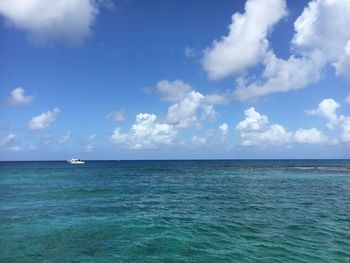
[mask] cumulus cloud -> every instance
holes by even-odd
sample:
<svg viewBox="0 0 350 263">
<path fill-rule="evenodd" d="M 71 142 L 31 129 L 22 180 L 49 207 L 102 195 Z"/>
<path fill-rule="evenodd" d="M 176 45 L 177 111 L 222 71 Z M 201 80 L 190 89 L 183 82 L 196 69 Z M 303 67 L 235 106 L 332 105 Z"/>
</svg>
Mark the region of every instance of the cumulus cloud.
<svg viewBox="0 0 350 263">
<path fill-rule="evenodd" d="M 325 0 L 312 0 L 294 23 L 295 33 L 292 42 L 294 51 L 300 55 L 300 58 L 295 58 L 294 54 L 287 60 L 283 60 L 279 59 L 280 63 L 272 75 L 267 75 L 266 81 L 262 84 L 254 83 L 242 89 L 238 89 L 236 92 L 238 99 L 245 99 L 251 97 L 264 95 L 275 92 L 280 92 L 303 88 L 310 84 L 319 80 L 322 68 L 328 64 L 332 64 L 335 68 L 337 75 L 341 75 L 350 80 L 350 46 L 349 42 L 350 38 L 350 33 L 346 26 L 350 24 L 350 6 L 347 0 L 339 0 L 335 1 Z M 268 61 L 265 65 L 265 72 L 271 62 Z"/>
<path fill-rule="evenodd" d="M 228 124 L 226 123 L 222 123 L 218 128 L 222 136 L 226 136 L 228 133 Z"/>
<path fill-rule="evenodd" d="M 327 127 L 330 129 L 334 130 L 334 133 L 338 132 L 340 133 L 339 140 L 345 143 L 350 144 L 350 116 L 345 116 L 337 113 L 338 107 L 339 109 L 341 105 L 333 99 L 324 99 L 319 103 L 317 108 L 316 109 L 305 111 L 310 114 L 315 115 L 326 118 L 328 120 Z"/>
<path fill-rule="evenodd" d="M 336 112 L 340 105 L 339 103 L 332 99 L 324 99 L 319 103 L 317 108 L 312 110 L 305 111 L 309 114 L 313 115 L 317 115 L 325 118 L 328 119 L 327 128 L 331 129 L 335 128 L 339 123 L 341 121 L 344 119 L 344 116 L 338 116 Z"/>
<path fill-rule="evenodd" d="M 293 54 L 287 59 L 278 58 L 270 48 L 266 48 L 262 56 L 262 64 L 264 68 L 260 77 L 252 82 L 247 79 L 237 83 L 239 84 L 237 88 L 234 92 L 234 96 L 238 99 L 242 101 L 278 92 L 286 92 L 291 90 L 295 90 L 303 88 L 319 80 L 321 76 L 322 69 L 328 61 L 327 57 L 321 49 L 313 48 L 306 49 L 302 43 L 300 24 L 308 24 L 304 22 L 300 22 L 300 16 L 295 23 L 296 34 L 293 39 L 293 51 L 297 54 Z M 301 17 L 305 14 L 305 9 Z M 240 56 L 244 56 L 243 52 Z"/>
<path fill-rule="evenodd" d="M 245 14 L 235 13 L 232 17 L 232 22 L 229 28 L 229 32 L 227 36 L 223 36 L 220 40 L 214 41 L 211 47 L 205 50 L 203 61 L 203 66 L 211 79 L 219 79 L 229 75 L 241 73 L 247 68 L 255 65 L 263 58 L 265 53 L 268 48 L 268 43 L 267 36 L 273 25 L 275 25 L 282 17 L 286 15 L 286 4 L 284 0 L 248 0 L 245 5 Z"/>
<path fill-rule="evenodd" d="M 270 124 L 267 116 L 263 115 L 258 112 L 253 107 L 244 111 L 245 115 L 245 119 L 240 122 L 236 125 L 236 132 L 237 130 L 242 141 L 242 146 L 253 146 L 276 145 L 292 145 L 292 143 L 322 144 L 328 141 L 327 137 L 320 131 L 315 128 L 307 129 L 300 129 L 294 132 L 290 132 L 286 130 L 286 128 L 279 124 Z"/>
<path fill-rule="evenodd" d="M 180 80 L 171 81 L 167 80 L 162 80 L 157 83 L 156 88 L 161 99 L 173 103 L 168 109 L 168 112 L 166 118 L 166 122 L 175 126 L 178 128 L 186 128 L 194 125 L 198 125 L 199 122 L 208 118 L 214 117 L 217 114 L 213 106 L 227 103 L 227 98 L 220 94 L 215 94 L 205 95 L 197 91 L 193 90 L 192 86 Z"/>
<path fill-rule="evenodd" d="M 320 80 L 323 68 L 327 65 L 332 65 L 338 76 L 342 76 L 350 81 L 350 31 L 346 29 L 350 23 L 350 6 L 348 0 L 311 0 L 294 23 L 295 33 L 291 42 L 291 56 L 286 59 L 278 58 L 268 44 L 268 32 L 285 14 L 285 1 L 272 1 L 279 8 L 273 8 L 269 1 L 247 0 L 244 14 L 234 14 L 229 34 L 218 41 L 214 42 L 213 46 L 204 53 L 203 66 L 210 78 L 216 79 L 225 77 L 231 74 L 239 74 L 249 67 L 262 63 L 263 67 L 262 74 L 254 78 L 247 76 L 240 76 L 237 88 L 234 93 L 235 97 L 242 101 L 273 93 L 301 89 Z"/>
<path fill-rule="evenodd" d="M 147 113 L 141 113 L 136 116 L 136 121 L 128 132 L 123 133 L 118 126 L 114 131 L 110 141 L 116 144 L 120 144 L 132 149 L 147 149 L 158 148 L 163 145 L 172 144 L 179 130 L 195 126 L 199 127 L 203 121 L 215 117 L 217 113 L 214 108 L 215 105 L 221 105 L 227 103 L 227 96 L 215 93 L 206 95 L 194 90 L 191 85 L 180 80 L 168 81 L 170 80 L 161 80 L 155 86 L 157 93 L 161 100 L 171 103 L 166 114 L 162 121 L 159 121 L 156 115 Z M 221 126 L 221 133 L 225 133 L 226 125 Z"/>
<path fill-rule="evenodd" d="M 26 106 L 30 104 L 35 98 L 35 96 L 31 95 L 25 95 L 25 91 L 23 88 L 19 87 L 15 88 L 17 89 L 12 90 L 8 99 L 9 104 L 13 106 Z"/>
<path fill-rule="evenodd" d="M 2 0 L 0 3 L 0 13 L 8 24 L 26 32 L 29 38 L 33 41 L 40 44 L 46 44 L 53 41 L 63 42 L 67 42 L 75 44 L 81 44 L 85 37 L 91 35 L 91 28 L 98 13 L 98 1 L 90 0 L 77 0 L 73 1 L 67 0 L 49 0 L 45 1 L 39 0 Z"/>
<path fill-rule="evenodd" d="M 245 110 L 245 119 L 240 122 L 236 125 L 236 130 L 241 138 L 243 146 L 278 145 L 292 145 L 293 143 L 312 144 L 337 144 L 341 142 L 350 145 L 350 116 L 345 116 L 337 113 L 337 111 L 340 107 L 340 104 L 333 99 L 328 98 L 321 101 L 316 109 L 308 110 L 305 113 L 322 117 L 327 120 L 326 127 L 332 131 L 332 136 L 328 137 L 321 131 L 315 128 L 306 129 L 302 128 L 293 132 L 287 131 L 281 124 L 270 124 L 268 117 L 259 113 L 253 107 Z"/>
<path fill-rule="evenodd" d="M 350 73 L 349 75 L 350 69 L 350 40 L 349 40 L 346 45 L 344 54 L 341 55 L 337 61 L 333 63 L 333 67 L 334 66 L 336 70 L 336 74 L 339 76 L 342 76 L 349 81 L 350 81 Z"/>
<path fill-rule="evenodd" d="M 244 113 L 246 117 L 243 121 L 239 122 L 236 127 L 236 130 L 241 131 L 258 131 L 263 129 L 268 123 L 268 117 L 257 112 L 254 107 L 252 107 L 244 111 Z"/>
<path fill-rule="evenodd" d="M 286 131 L 283 126 L 277 124 L 269 125 L 269 121 L 267 116 L 263 115 L 256 111 L 254 107 L 252 107 L 244 111 L 245 119 L 240 122 L 236 125 L 236 129 L 238 132 L 242 140 L 242 145 L 246 146 L 250 146 L 266 144 L 279 144 L 288 143 L 292 134 Z"/>
<path fill-rule="evenodd" d="M 350 33 L 347 28 L 350 22 L 350 8 L 348 0 L 314 0 L 309 2 L 308 6 L 304 9 L 302 14 L 297 19 L 294 24 L 295 30 L 296 32 L 293 38 L 292 42 L 301 52 L 308 53 L 318 49 L 330 60 L 337 60 L 342 54 L 347 43 L 350 38 Z"/>
<path fill-rule="evenodd" d="M 132 149 L 154 149 L 159 147 L 163 145 L 167 145 L 171 144 L 177 135 L 177 131 L 174 126 L 166 123 L 161 123 L 157 121 L 157 115 L 145 113 L 141 113 L 136 116 L 136 123 L 132 125 L 132 128 L 126 133 L 122 133 L 120 128 L 116 128 L 113 133 L 111 137 L 112 143 L 116 144 L 120 144 Z"/>
<path fill-rule="evenodd" d="M 229 94 L 222 94 L 212 93 L 214 94 L 209 94 L 205 96 L 205 100 L 208 105 L 223 105 L 229 103 Z"/>
<path fill-rule="evenodd" d="M 323 133 L 315 128 L 310 128 L 312 129 L 301 129 L 297 130 L 294 134 L 294 139 L 296 142 L 310 144 L 319 144 L 327 142 L 328 139 L 327 138 Z"/>
<path fill-rule="evenodd" d="M 57 107 L 52 110 L 53 111 L 48 111 L 41 114 L 32 118 L 28 126 L 30 130 L 38 130 L 46 128 L 50 126 L 56 119 L 60 111 Z"/>
<path fill-rule="evenodd" d="M 122 109 L 114 111 L 113 111 L 106 115 L 106 119 L 114 122 L 121 122 L 125 121 L 124 112 L 124 110 Z"/>
<path fill-rule="evenodd" d="M 198 123 L 201 120 L 211 117 L 215 116 L 216 113 L 214 109 L 213 105 L 207 105 L 205 99 L 206 97 L 202 94 L 193 90 L 192 92 L 188 93 L 184 99 L 170 106 L 168 110 L 167 117 L 167 122 L 177 126 L 179 128 L 186 128 L 193 125 Z M 198 111 L 202 111 L 200 115 L 197 114 Z"/>
<path fill-rule="evenodd" d="M 298 50 L 303 53 L 309 53 L 315 50 L 320 50 L 328 62 L 332 63 L 335 68 L 338 75 L 341 75 L 350 80 L 350 73 L 349 75 L 350 63 L 349 59 L 350 51 L 350 33 L 347 28 L 350 22 L 350 6 L 348 0 L 312 0 L 304 10 L 300 17 L 296 20 L 294 25 L 296 32 L 293 39 L 293 43 Z"/>
<path fill-rule="evenodd" d="M 192 90 L 192 86 L 180 80 L 168 81 L 170 80 L 160 80 L 156 85 L 157 91 L 161 99 L 165 101 L 172 102 L 177 102 L 183 100 Z"/>
<path fill-rule="evenodd" d="M 69 139 L 71 135 L 71 133 L 69 130 L 66 134 L 59 139 L 58 140 L 57 142 L 60 144 L 65 144 Z"/>
<path fill-rule="evenodd" d="M 273 52 L 268 52 L 264 60 L 263 64 L 265 68 L 260 81 L 258 81 L 247 84 L 243 82 L 237 88 L 234 92 L 234 96 L 238 99 L 242 101 L 278 92 L 287 92 L 287 91 L 300 89 L 320 79 L 320 73 L 321 69 L 324 64 L 322 55 L 318 52 L 315 52 L 307 57 L 298 57 L 292 56 L 286 60 L 277 58 Z"/>
</svg>

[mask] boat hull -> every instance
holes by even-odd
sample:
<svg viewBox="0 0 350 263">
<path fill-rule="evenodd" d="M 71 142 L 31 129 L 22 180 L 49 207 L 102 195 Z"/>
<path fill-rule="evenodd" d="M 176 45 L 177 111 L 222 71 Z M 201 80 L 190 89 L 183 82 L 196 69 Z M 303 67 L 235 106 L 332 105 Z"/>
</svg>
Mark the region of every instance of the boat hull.
<svg viewBox="0 0 350 263">
<path fill-rule="evenodd" d="M 67 160 L 68 163 L 73 164 L 83 164 L 86 162 L 79 160 Z"/>
</svg>

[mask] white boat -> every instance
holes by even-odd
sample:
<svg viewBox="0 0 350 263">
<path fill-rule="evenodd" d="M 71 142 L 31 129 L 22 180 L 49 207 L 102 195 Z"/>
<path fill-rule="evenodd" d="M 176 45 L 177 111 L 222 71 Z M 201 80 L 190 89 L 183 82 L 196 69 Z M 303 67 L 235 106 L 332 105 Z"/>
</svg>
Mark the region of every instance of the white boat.
<svg viewBox="0 0 350 263">
<path fill-rule="evenodd" d="M 85 162 L 77 158 L 73 158 L 67 161 L 71 164 L 84 164 Z"/>
</svg>

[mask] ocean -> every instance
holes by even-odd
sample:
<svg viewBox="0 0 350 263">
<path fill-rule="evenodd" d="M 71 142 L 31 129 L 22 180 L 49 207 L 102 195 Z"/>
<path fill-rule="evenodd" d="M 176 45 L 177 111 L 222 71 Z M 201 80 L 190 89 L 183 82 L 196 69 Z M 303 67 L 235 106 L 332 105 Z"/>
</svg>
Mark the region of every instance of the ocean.
<svg viewBox="0 0 350 263">
<path fill-rule="evenodd" d="M 71 165 L 66 162 L 0 162 L 0 262 L 8 263 L 15 262 L 350 262 L 350 160 L 201 160 L 197 161 L 89 161 L 83 165 Z"/>
</svg>

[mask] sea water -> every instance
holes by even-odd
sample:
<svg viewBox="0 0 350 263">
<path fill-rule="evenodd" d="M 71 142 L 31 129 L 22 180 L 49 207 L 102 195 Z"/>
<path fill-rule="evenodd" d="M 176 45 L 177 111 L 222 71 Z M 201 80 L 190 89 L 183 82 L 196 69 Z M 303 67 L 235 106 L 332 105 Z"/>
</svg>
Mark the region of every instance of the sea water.
<svg viewBox="0 0 350 263">
<path fill-rule="evenodd" d="M 71 165 L 66 162 L 0 162 L 0 262 L 200 262 L 350 262 L 350 160 L 276 160 L 248 161 L 205 160 L 200 161 L 89 161 L 82 165 Z"/>
</svg>

